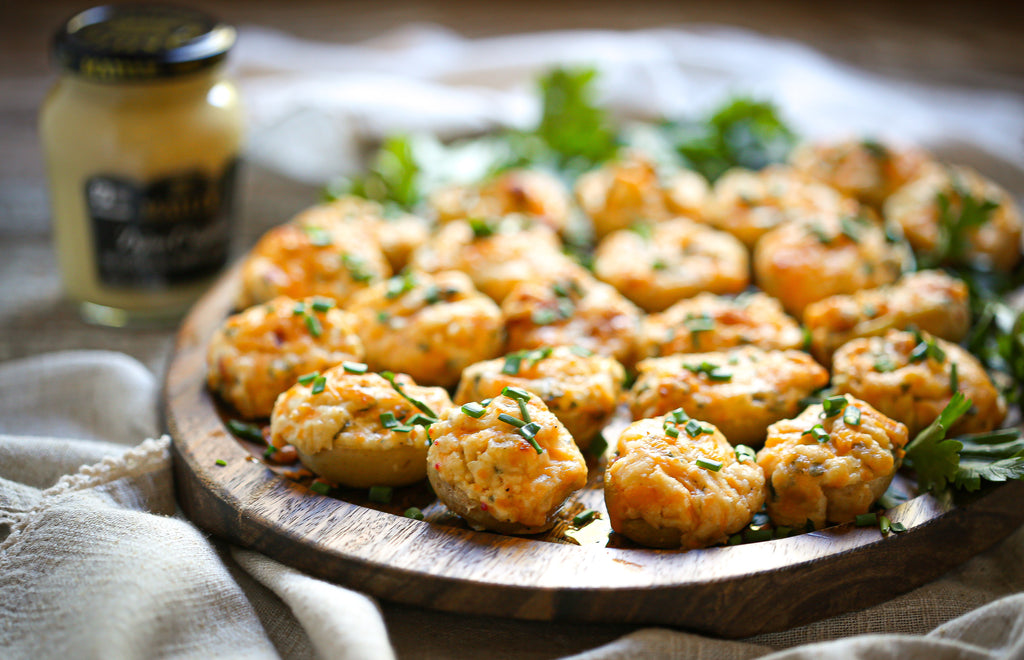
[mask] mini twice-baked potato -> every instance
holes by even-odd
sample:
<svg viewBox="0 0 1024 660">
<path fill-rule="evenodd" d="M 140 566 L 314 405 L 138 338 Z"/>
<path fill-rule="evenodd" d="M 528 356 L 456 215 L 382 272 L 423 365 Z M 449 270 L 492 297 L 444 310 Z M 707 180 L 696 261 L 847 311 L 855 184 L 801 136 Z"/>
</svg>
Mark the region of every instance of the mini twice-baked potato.
<svg viewBox="0 0 1024 660">
<path fill-rule="evenodd" d="M 1012 196 L 1001 187 L 972 169 L 964 166 L 933 166 L 889 197 L 883 207 L 886 220 L 899 226 L 924 265 L 966 264 L 987 270 L 1010 271 L 1020 262 L 1022 249 L 1021 241 L 1024 224 L 1020 211 Z"/>
<path fill-rule="evenodd" d="M 850 294 L 862 289 L 873 288 L 896 281 L 911 263 L 912 256 L 906 243 L 891 240 L 881 226 L 866 216 L 843 216 L 824 214 L 785 223 L 765 234 L 755 246 L 753 259 L 756 284 L 767 293 L 779 299 L 788 312 L 799 318 L 809 304 L 836 294 Z"/>
<path fill-rule="evenodd" d="M 725 542 L 730 535 L 743 529 L 761 508 L 766 497 L 764 472 L 749 457 L 741 461 L 723 434 L 712 425 L 688 418 L 681 410 L 659 417 L 634 422 L 623 431 L 617 443 L 617 451 L 607 467 L 604 478 L 605 501 L 612 529 L 636 542 L 650 547 L 694 549 Z"/>
<path fill-rule="evenodd" d="M 505 322 L 509 351 L 566 345 L 575 345 L 600 355 L 612 357 L 626 365 L 631 365 L 635 360 L 635 350 L 642 312 L 613 287 L 597 280 L 581 271 L 551 283 L 525 282 L 516 286 L 504 300 L 501 307 Z"/>
<path fill-rule="evenodd" d="M 692 298 L 680 301 L 663 312 L 649 315 L 643 319 L 639 352 L 641 357 L 655 357 L 675 354 L 722 350 L 744 345 L 752 345 L 767 349 L 800 349 L 804 342 L 803 332 L 798 323 L 784 312 L 778 300 L 763 293 L 758 292 L 731 297 L 702 293 Z"/>
<path fill-rule="evenodd" d="M 356 331 L 355 320 L 352 315 L 337 308 L 333 300 L 312 297 L 300 301 L 282 296 L 229 317 L 216 329 L 210 340 L 207 351 L 207 382 L 211 390 L 244 417 L 250 419 L 269 417 L 277 396 L 293 385 L 299 376 L 314 371 L 325 370 L 344 361 L 363 360 L 364 350 Z"/>
<path fill-rule="evenodd" d="M 716 181 L 707 207 L 706 220 L 711 226 L 730 233 L 751 250 L 763 234 L 792 219 L 818 214 L 857 213 L 857 204 L 852 200 L 846 200 L 836 191 L 822 184 L 810 181 L 784 165 L 772 165 L 760 171 L 737 168 L 729 170 Z"/>
<path fill-rule="evenodd" d="M 849 294 L 832 296 L 809 305 L 804 312 L 804 323 L 810 333 L 812 354 L 823 364 L 830 365 L 834 351 L 851 339 L 885 334 L 889 329 L 907 329 L 913 327 L 950 341 L 958 342 L 966 336 L 970 326 L 970 311 L 968 303 L 968 288 L 964 282 L 937 270 L 908 273 L 894 284 Z"/>
<path fill-rule="evenodd" d="M 652 225 L 639 225 L 632 230 L 616 230 L 599 243 L 595 251 L 594 270 L 598 278 L 612 285 L 628 298 L 648 312 L 662 311 L 682 299 L 691 297 L 705 291 L 718 294 L 734 294 L 742 292 L 750 282 L 750 271 L 747 250 L 738 240 L 726 233 L 687 219 L 679 218 Z"/>
<path fill-rule="evenodd" d="M 707 180 L 698 172 L 682 169 L 664 176 L 663 184 L 663 191 L 666 206 L 671 216 L 682 216 L 700 221 L 705 219 L 711 193 L 711 188 Z"/>
<path fill-rule="evenodd" d="M 470 366 L 464 371 L 455 396 L 456 405 L 499 396 L 506 386 L 517 387 L 535 394 L 562 423 L 581 449 L 585 449 L 613 416 L 622 393 L 625 371 L 622 365 L 612 358 L 597 355 L 575 347 L 562 346 L 555 348 L 548 347 L 511 353 L 503 358 L 478 363 Z"/>
<path fill-rule="evenodd" d="M 349 487 L 402 486 L 421 480 L 425 476 L 428 434 L 419 419 L 444 415 L 452 405 L 447 392 L 440 387 L 419 387 L 405 374 L 393 375 L 391 381 L 381 375 L 367 372 L 366 365 L 344 363 L 320 374 L 311 374 L 278 397 L 271 416 L 271 445 L 280 448 L 289 444 L 294 446 L 303 465 L 327 480 Z M 423 404 L 417 407 L 410 399 Z"/>
<path fill-rule="evenodd" d="M 559 232 L 565 229 L 570 219 L 571 195 L 563 183 L 553 174 L 539 170 L 513 169 L 500 174 L 489 181 L 476 185 L 461 185 L 449 186 L 438 190 L 431 195 L 429 202 L 439 222 L 444 223 L 459 219 L 497 217 L 513 214 L 522 214 L 533 218 Z"/>
<path fill-rule="evenodd" d="M 921 174 L 932 161 L 931 156 L 920 148 L 885 143 L 872 139 L 846 139 L 837 141 L 808 142 L 798 146 L 791 154 L 790 160 L 796 172 L 828 185 L 845 195 L 879 209 L 886 199 L 898 189 Z"/>
<path fill-rule="evenodd" d="M 270 300 L 280 295 L 296 298 L 311 296 L 327 296 L 342 303 L 355 291 L 390 275 L 391 269 L 375 237 L 360 224 L 344 225 L 338 224 L 328 228 L 290 222 L 274 228 L 265 233 L 244 259 L 240 272 L 241 288 L 236 301 L 237 308 L 241 309 Z"/>
<path fill-rule="evenodd" d="M 770 426 L 764 448 L 757 453 L 757 462 L 763 469 L 769 485 L 768 514 L 776 525 L 803 528 L 809 520 L 815 528 L 825 527 L 826 522 L 837 523 L 851 522 L 858 515 L 868 512 L 875 501 L 885 492 L 901 462 L 909 433 L 904 425 L 879 412 L 868 403 L 847 395 L 829 398 L 825 403 L 810 406 L 796 418 L 783 420 Z"/>
<path fill-rule="evenodd" d="M 428 479 L 439 499 L 452 511 L 462 517 L 472 526 L 509 534 L 534 534 L 548 530 L 554 525 L 558 512 L 568 497 L 586 484 L 587 468 L 582 455 L 563 425 L 538 397 L 522 390 L 506 390 L 507 394 L 453 408 L 430 428 L 433 442 L 427 453 Z"/>
<path fill-rule="evenodd" d="M 580 207 L 591 220 L 595 236 L 600 239 L 613 232 L 625 229 L 637 223 L 659 222 L 674 215 L 668 209 L 657 171 L 653 163 L 640 154 L 632 153 L 625 158 L 585 173 L 578 178 L 575 187 L 575 196 Z"/>
<path fill-rule="evenodd" d="M 374 372 L 387 370 L 409 374 L 420 384 L 450 387 L 456 384 L 463 369 L 468 365 L 500 355 L 504 346 L 503 322 L 500 310 L 495 302 L 476 290 L 468 276 L 458 271 L 445 271 L 431 274 L 408 271 L 385 281 L 380 282 L 354 295 L 346 306 L 356 318 L 356 327 L 365 348 L 366 360 Z"/>
<path fill-rule="evenodd" d="M 720 352 L 685 354 L 643 360 L 637 365 L 638 375 L 627 399 L 634 419 L 654 417 L 679 407 L 698 419 L 712 423 L 734 444 L 762 445 L 769 424 L 800 412 L 802 399 L 828 384 L 828 372 L 804 352 L 793 350 L 764 350 L 751 345 Z"/>
<path fill-rule="evenodd" d="M 924 333 L 890 330 L 884 336 L 854 339 L 840 347 L 833 356 L 833 385 L 838 392 L 846 392 L 869 403 L 885 414 L 905 424 L 913 436 L 935 420 L 957 390 L 974 404 L 951 430 L 954 434 L 992 431 L 1001 424 L 1006 414 L 1006 404 L 978 359 L 957 345 Z"/>
<path fill-rule="evenodd" d="M 534 222 L 523 216 L 508 216 L 498 219 L 473 218 L 469 221 L 457 220 L 444 224 L 432 238 L 412 255 L 410 270 L 429 272 L 457 270 L 467 273 L 478 289 L 500 303 L 516 285 L 530 282 L 547 284 L 583 271 L 581 267 L 561 252 L 561 242 L 553 230 L 545 225 Z"/>
</svg>

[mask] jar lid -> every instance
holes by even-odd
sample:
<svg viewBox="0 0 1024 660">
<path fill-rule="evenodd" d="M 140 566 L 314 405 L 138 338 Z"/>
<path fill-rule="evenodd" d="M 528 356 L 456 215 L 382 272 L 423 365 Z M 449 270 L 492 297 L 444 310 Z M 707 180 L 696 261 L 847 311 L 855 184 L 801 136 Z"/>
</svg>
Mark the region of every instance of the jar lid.
<svg viewBox="0 0 1024 660">
<path fill-rule="evenodd" d="M 58 64 L 64 69 L 95 81 L 110 82 L 152 80 L 192 73 L 209 67 L 223 60 L 235 41 L 236 34 L 233 28 L 200 11 L 178 7 L 154 5 L 110 5 L 91 8 L 72 17 L 54 36 L 54 53 Z"/>
</svg>

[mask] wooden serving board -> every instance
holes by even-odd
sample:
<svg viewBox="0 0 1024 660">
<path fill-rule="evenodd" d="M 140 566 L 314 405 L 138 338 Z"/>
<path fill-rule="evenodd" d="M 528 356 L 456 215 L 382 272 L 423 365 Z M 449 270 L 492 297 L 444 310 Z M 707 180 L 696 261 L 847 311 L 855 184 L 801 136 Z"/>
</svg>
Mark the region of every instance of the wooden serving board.
<svg viewBox="0 0 1024 660">
<path fill-rule="evenodd" d="M 888 511 L 889 517 L 906 525 L 908 532 L 883 537 L 877 529 L 844 525 L 774 541 L 685 552 L 642 549 L 608 533 L 603 519 L 583 528 L 575 545 L 568 525 L 574 513 L 590 507 L 604 512 L 600 481 L 604 461 L 592 460 L 589 486 L 565 508 L 565 521 L 543 537 L 512 537 L 470 530 L 436 501 L 426 486 L 396 489 L 394 501 L 384 506 L 366 501 L 364 491 L 337 491 L 320 496 L 259 459 L 262 448 L 237 439 L 227 430 L 218 405 L 205 386 L 205 353 L 210 336 L 230 311 L 238 276 L 235 271 L 225 276 L 194 308 L 180 328 L 167 372 L 163 402 L 166 423 L 172 435 L 178 499 L 187 516 L 204 530 L 308 573 L 388 600 L 447 611 L 542 620 L 567 620 L 672 625 L 719 636 L 738 637 L 779 630 L 876 604 L 923 584 L 999 541 L 1024 522 L 1024 482 L 991 486 L 949 507 L 928 496 L 918 496 Z M 424 509 L 427 521 L 411 520 L 400 515 L 409 505 Z"/>
</svg>

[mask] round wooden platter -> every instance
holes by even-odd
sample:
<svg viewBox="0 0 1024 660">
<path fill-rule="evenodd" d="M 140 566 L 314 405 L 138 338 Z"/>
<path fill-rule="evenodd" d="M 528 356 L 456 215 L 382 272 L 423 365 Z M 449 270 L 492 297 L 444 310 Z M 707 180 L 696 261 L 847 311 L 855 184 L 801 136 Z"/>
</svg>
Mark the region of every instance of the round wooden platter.
<svg viewBox="0 0 1024 660">
<path fill-rule="evenodd" d="M 591 483 L 564 509 L 564 521 L 545 537 L 510 537 L 468 529 L 422 486 L 396 490 L 395 500 L 385 506 L 366 501 L 365 492 L 339 491 L 320 496 L 260 460 L 260 447 L 238 440 L 227 430 L 217 404 L 205 386 L 205 351 L 211 334 L 229 312 L 238 275 L 227 274 L 194 308 L 180 328 L 167 372 L 163 402 L 166 422 L 172 435 L 179 502 L 189 519 L 213 534 L 314 575 L 387 600 L 453 612 L 544 620 L 566 620 L 671 625 L 725 637 L 740 637 L 788 628 L 881 602 L 923 584 L 1002 539 L 1024 522 L 1024 483 L 1014 482 L 990 487 L 948 506 L 929 496 L 917 496 L 890 510 L 887 516 L 904 524 L 908 531 L 883 537 L 877 529 L 846 525 L 772 541 L 683 552 L 642 549 L 609 535 L 607 522 L 601 518 L 576 533 L 568 524 L 574 514 L 588 507 L 604 512 L 600 481 L 603 462 L 591 460 Z M 400 512 L 412 504 L 425 510 L 426 522 L 403 517 Z"/>
</svg>

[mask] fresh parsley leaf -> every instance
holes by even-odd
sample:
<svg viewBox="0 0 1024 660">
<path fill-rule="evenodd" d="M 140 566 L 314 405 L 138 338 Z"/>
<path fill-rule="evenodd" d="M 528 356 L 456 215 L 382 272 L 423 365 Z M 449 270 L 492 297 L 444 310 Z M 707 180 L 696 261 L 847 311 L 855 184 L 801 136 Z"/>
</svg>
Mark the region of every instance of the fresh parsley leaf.
<svg viewBox="0 0 1024 660">
<path fill-rule="evenodd" d="M 944 491 L 948 483 L 955 482 L 960 462 L 960 451 L 963 447 L 962 443 L 954 439 L 946 439 L 947 432 L 958 419 L 970 409 L 972 402 L 957 391 L 936 420 L 918 434 L 906 447 L 906 459 L 913 467 L 917 475 L 919 491 L 937 493 Z"/>
<path fill-rule="evenodd" d="M 987 223 L 990 219 L 993 212 L 1000 206 L 999 202 L 990 199 L 975 197 L 957 177 L 951 173 L 953 192 L 952 196 L 945 191 L 937 192 L 935 201 L 939 211 L 938 236 L 934 250 L 918 256 L 923 267 L 933 267 L 946 263 L 964 263 L 965 251 L 969 244 L 967 233 L 971 230 Z"/>
<path fill-rule="evenodd" d="M 591 68 L 556 68 L 542 77 L 539 82 L 542 98 L 542 115 L 536 133 L 559 158 L 563 166 L 572 169 L 584 170 L 608 160 L 616 155 L 619 144 L 617 133 L 605 109 L 596 104 L 594 83 L 598 72 Z"/>
</svg>

